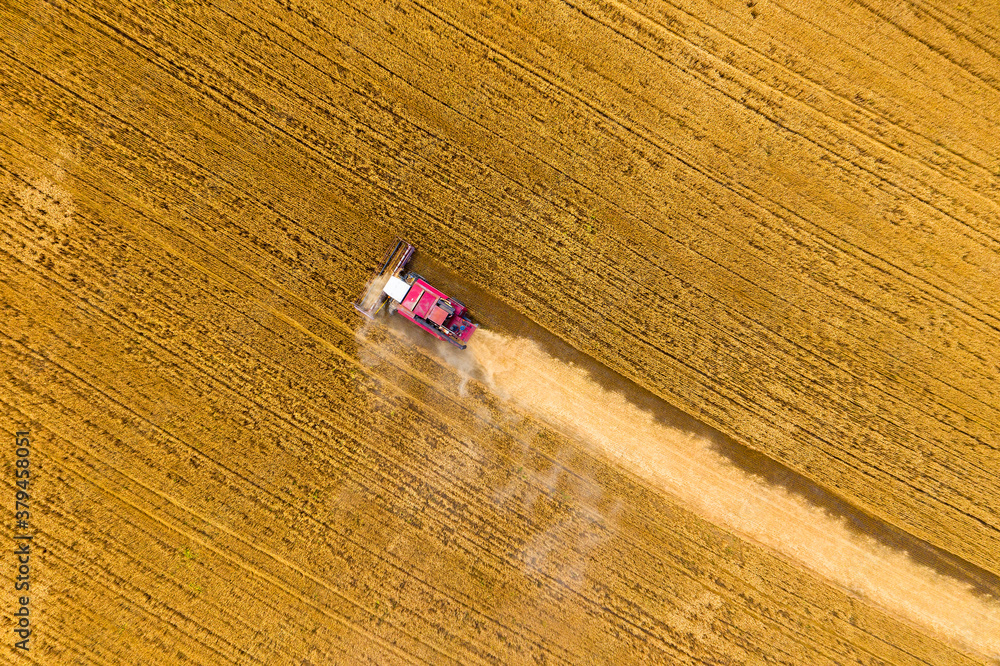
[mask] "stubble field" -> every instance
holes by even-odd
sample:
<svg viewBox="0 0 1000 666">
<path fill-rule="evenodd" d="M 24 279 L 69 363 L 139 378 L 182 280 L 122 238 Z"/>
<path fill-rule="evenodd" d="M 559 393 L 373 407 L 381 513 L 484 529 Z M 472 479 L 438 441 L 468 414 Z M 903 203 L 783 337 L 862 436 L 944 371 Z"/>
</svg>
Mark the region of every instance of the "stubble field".
<svg viewBox="0 0 1000 666">
<path fill-rule="evenodd" d="M 707 426 L 676 416 L 674 426 L 751 447 L 855 508 L 872 525 L 925 545 L 987 604 L 1000 576 L 1000 354 L 1000 145 L 1000 17 L 989 2 L 591 2 L 487 3 L 153 2 L 140 6 L 52 0 L 0 7 L 0 395 L 3 430 L 33 433 L 34 649 L 7 656 L 36 663 L 825 663 L 964 664 L 1000 657 L 946 625 L 932 626 L 824 574 L 765 539 L 719 521 L 580 434 L 497 380 L 496 336 L 520 336 L 519 319 L 619 378 L 613 388 L 675 405 Z M 486 326 L 479 356 L 454 357 L 396 325 L 364 325 L 350 306 L 392 236 L 405 236 L 457 280 L 454 289 Z"/>
</svg>

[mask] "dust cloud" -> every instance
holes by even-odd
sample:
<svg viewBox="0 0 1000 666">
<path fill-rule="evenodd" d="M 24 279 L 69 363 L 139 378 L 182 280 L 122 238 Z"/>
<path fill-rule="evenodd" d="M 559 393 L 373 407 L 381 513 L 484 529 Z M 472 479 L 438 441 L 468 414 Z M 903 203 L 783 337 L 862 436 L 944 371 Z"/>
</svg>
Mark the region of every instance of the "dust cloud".
<svg viewBox="0 0 1000 666">
<path fill-rule="evenodd" d="M 480 329 L 469 345 L 491 390 L 566 433 L 576 437 L 676 497 L 705 519 L 767 546 L 854 593 L 864 597 L 898 617 L 916 623 L 944 639 L 1000 660 L 1000 601 L 976 594 L 970 585 L 944 575 L 911 559 L 907 554 L 850 530 L 844 519 L 833 516 L 807 500 L 741 470 L 712 448 L 711 440 L 666 425 L 619 394 L 603 388 L 583 370 L 548 356 L 537 343 Z"/>
</svg>

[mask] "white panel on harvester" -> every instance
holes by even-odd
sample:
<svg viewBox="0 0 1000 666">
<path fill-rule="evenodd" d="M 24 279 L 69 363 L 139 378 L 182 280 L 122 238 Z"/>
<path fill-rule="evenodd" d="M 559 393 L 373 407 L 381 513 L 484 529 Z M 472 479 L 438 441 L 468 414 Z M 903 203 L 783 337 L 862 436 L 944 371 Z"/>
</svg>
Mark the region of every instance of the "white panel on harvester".
<svg viewBox="0 0 1000 666">
<path fill-rule="evenodd" d="M 393 276 L 389 280 L 385 287 L 383 288 L 383 292 L 390 298 L 395 301 L 400 302 L 405 298 L 411 286 L 397 277 Z"/>
</svg>

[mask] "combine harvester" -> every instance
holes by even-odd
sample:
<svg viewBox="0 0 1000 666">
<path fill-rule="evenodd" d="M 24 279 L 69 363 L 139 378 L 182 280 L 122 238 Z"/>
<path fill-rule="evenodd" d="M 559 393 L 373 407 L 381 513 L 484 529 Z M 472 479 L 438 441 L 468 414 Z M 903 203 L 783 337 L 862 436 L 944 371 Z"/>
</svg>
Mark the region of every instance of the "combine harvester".
<svg viewBox="0 0 1000 666">
<path fill-rule="evenodd" d="M 360 298 L 355 303 L 355 308 L 365 316 L 373 319 L 384 304 L 388 303 L 387 309 L 390 314 L 398 313 L 437 338 L 449 342 L 464 350 L 477 327 L 466 315 L 466 306 L 432 286 L 418 274 L 410 272 L 401 275 L 416 248 L 398 237 Z"/>
</svg>

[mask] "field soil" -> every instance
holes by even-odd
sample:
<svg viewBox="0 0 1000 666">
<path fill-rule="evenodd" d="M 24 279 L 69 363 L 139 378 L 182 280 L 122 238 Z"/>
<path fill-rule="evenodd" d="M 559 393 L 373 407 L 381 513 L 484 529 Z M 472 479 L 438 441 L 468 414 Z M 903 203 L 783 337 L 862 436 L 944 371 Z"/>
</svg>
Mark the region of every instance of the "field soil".
<svg viewBox="0 0 1000 666">
<path fill-rule="evenodd" d="M 869 589 L 783 551 L 782 540 L 727 521 L 664 481 L 656 447 L 600 445 L 600 427 L 522 394 L 497 371 L 547 367 L 550 380 L 578 361 L 608 391 L 608 422 L 638 408 L 691 437 L 705 437 L 757 483 L 785 477 L 827 499 L 809 510 L 856 523 L 952 582 L 990 620 L 1000 576 L 1000 115 L 1000 17 L 990 3 L 784 0 L 665 2 L 318 2 L 313 0 L 115 3 L 32 0 L 0 5 L 0 427 L 32 432 L 33 646 L 27 655 L 4 642 L 6 658 L 38 663 L 756 663 L 969 664 L 1000 660 L 974 630 L 918 619 Z M 479 356 L 438 347 L 398 321 L 367 323 L 351 308 L 391 239 L 406 237 L 484 326 Z M 1 577 L 10 591 L 17 568 L 7 556 Z"/>
</svg>

